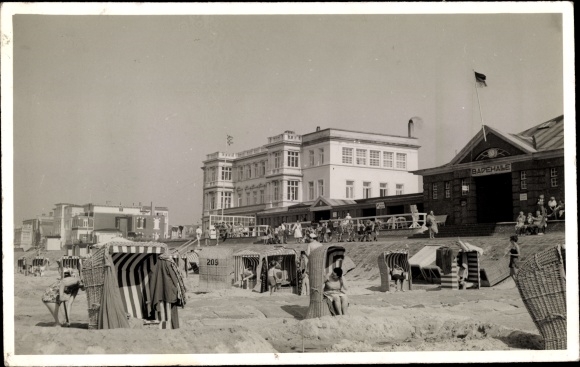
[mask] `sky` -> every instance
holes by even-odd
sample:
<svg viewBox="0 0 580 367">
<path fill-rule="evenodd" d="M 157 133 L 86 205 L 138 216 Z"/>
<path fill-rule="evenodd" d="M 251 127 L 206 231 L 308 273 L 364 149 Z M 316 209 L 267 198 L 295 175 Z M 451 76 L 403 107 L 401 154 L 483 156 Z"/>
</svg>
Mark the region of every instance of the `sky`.
<svg viewBox="0 0 580 367">
<path fill-rule="evenodd" d="M 239 152 L 266 144 L 267 138 L 289 129 L 301 134 L 313 132 L 317 126 L 406 136 L 408 119 L 418 117 L 415 134 L 419 140 L 419 169 L 447 164 L 485 124 L 512 134 L 564 114 L 563 39 L 562 14 L 477 14 L 211 15 L 76 15 L 72 16 L 15 14 L 13 21 L 13 144 L 14 224 L 53 210 L 55 203 L 141 204 L 169 207 L 171 225 L 198 224 L 202 210 L 202 162 L 207 154 L 219 151 Z M 487 88 L 475 88 L 473 70 L 487 75 Z M 234 136 L 234 145 L 226 146 L 226 135 Z"/>
</svg>

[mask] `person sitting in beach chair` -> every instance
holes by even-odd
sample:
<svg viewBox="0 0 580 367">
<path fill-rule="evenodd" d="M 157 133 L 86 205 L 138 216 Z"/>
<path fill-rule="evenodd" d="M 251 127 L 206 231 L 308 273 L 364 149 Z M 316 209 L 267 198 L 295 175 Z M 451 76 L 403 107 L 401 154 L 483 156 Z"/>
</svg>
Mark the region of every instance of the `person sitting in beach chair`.
<svg viewBox="0 0 580 367">
<path fill-rule="evenodd" d="M 327 277 L 324 283 L 324 289 L 323 294 L 327 299 L 331 301 L 333 309 L 331 307 L 331 314 L 336 315 L 346 315 L 348 307 L 348 298 L 345 292 L 347 289 L 343 276 L 343 272 L 341 268 L 334 268 L 332 273 Z"/>
<path fill-rule="evenodd" d="M 240 283 L 241 288 L 249 288 L 249 280 L 256 278 L 256 274 L 250 266 L 246 266 L 248 267 L 245 267 L 241 275 L 241 285 Z"/>
<path fill-rule="evenodd" d="M 398 289 L 397 285 L 400 280 L 400 287 L 402 292 L 404 292 L 403 284 L 405 279 L 405 272 L 403 268 L 399 265 L 398 264 L 394 264 L 394 266 L 392 270 L 391 271 L 391 279 L 394 280 L 395 286 L 395 292 L 399 290 Z"/>
</svg>

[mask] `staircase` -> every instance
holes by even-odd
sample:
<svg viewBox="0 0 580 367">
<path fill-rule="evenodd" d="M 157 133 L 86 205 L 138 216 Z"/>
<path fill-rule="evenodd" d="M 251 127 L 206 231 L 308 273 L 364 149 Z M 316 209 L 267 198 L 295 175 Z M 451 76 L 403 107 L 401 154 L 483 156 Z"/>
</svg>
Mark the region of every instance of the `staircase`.
<svg viewBox="0 0 580 367">
<path fill-rule="evenodd" d="M 487 223 L 485 224 L 476 224 L 458 225 L 454 225 L 438 226 L 439 233 L 435 235 L 437 238 L 446 237 L 469 237 L 492 236 L 497 234 L 496 228 L 497 224 L 495 223 Z M 428 230 L 427 232 L 414 234 L 408 238 L 428 238 L 429 236 Z"/>
</svg>

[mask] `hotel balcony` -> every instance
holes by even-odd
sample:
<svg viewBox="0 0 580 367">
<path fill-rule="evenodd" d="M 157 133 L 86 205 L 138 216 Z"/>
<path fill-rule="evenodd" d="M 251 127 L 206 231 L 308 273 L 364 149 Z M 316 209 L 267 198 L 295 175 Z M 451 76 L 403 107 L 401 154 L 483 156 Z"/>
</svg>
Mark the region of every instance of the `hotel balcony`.
<svg viewBox="0 0 580 367">
<path fill-rule="evenodd" d="M 272 137 L 268 137 L 268 144 L 266 145 L 272 145 L 280 143 L 288 143 L 301 144 L 302 140 L 302 136 L 294 133 L 285 132 L 285 133 L 277 135 Z"/>
<path fill-rule="evenodd" d="M 206 161 L 204 161 L 204 163 L 208 161 L 215 160 L 232 160 L 237 158 L 237 153 L 236 153 L 214 152 L 216 153 L 207 154 L 206 157 Z"/>
<path fill-rule="evenodd" d="M 222 180 L 213 180 L 215 181 L 210 181 L 204 182 L 204 189 L 209 188 L 214 188 L 212 187 L 218 188 L 234 189 L 234 183 L 230 180 L 226 181 Z"/>
<path fill-rule="evenodd" d="M 277 168 L 269 170 L 266 171 L 266 177 L 270 177 L 280 175 L 302 176 L 302 172 L 301 168 L 295 167 L 280 167 L 282 168 Z"/>
</svg>

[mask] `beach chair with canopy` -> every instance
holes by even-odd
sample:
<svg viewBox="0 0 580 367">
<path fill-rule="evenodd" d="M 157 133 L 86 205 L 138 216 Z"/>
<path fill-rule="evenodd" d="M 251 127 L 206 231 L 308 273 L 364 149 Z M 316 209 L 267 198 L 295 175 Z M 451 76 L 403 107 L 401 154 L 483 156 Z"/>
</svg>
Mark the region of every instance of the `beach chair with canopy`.
<svg viewBox="0 0 580 367">
<path fill-rule="evenodd" d="M 76 256 L 70 256 L 66 255 L 60 258 L 60 265 L 59 272 L 61 275 L 61 279 L 64 275 L 64 269 L 67 268 L 77 270 L 77 272 L 81 272 L 81 261 L 80 257 Z"/>
<path fill-rule="evenodd" d="M 392 251 L 386 251 L 381 253 L 378 258 L 378 265 L 381 278 L 381 283 L 380 292 L 390 292 L 391 276 L 391 271 L 394 267 L 396 265 L 400 266 L 406 274 L 406 278 L 403 282 L 403 290 L 412 290 L 412 285 L 411 268 L 409 262 L 409 255 L 407 250 L 396 250 Z"/>
<path fill-rule="evenodd" d="M 82 263 L 82 274 L 87 294 L 89 317 L 89 329 L 129 328 L 128 318 L 141 319 L 144 325 L 153 325 L 160 328 L 179 328 L 179 321 L 177 307 L 185 305 L 185 287 L 179 270 L 173 260 L 167 254 L 167 245 L 163 243 L 151 242 L 113 241 L 95 246 L 95 251 Z"/>
<path fill-rule="evenodd" d="M 308 264 L 310 283 L 310 303 L 305 316 L 306 319 L 332 315 L 329 307 L 333 307 L 331 302 L 329 303 L 323 293 L 324 289 L 324 284 L 325 278 L 331 274 L 335 268 L 341 268 L 343 271 L 343 276 L 355 268 L 354 263 L 345 256 L 346 251 L 344 247 L 330 244 L 331 245 L 324 245 L 311 252 Z"/>
<path fill-rule="evenodd" d="M 50 263 L 49 259 L 45 257 L 37 256 L 32 261 L 32 266 L 33 264 L 32 271 L 35 276 L 39 276 L 42 277 L 43 275 Z"/>
<path fill-rule="evenodd" d="M 233 250 L 228 247 L 209 247 L 199 250 L 199 288 L 203 291 L 208 291 L 231 288 L 233 279 L 234 268 L 233 261 Z"/>
<path fill-rule="evenodd" d="M 255 250 L 244 250 L 234 254 L 235 271 L 234 274 L 234 283 L 241 283 L 241 277 L 244 267 L 250 267 L 256 276 L 255 280 L 251 284 L 248 288 L 261 293 L 269 291 L 269 285 L 267 279 L 267 274 L 270 262 L 275 259 L 280 265 L 280 275 L 281 285 L 278 291 L 298 294 L 299 289 L 298 256 L 297 252 L 293 249 L 281 247 L 270 248 L 269 246 L 264 248 Z"/>
</svg>

